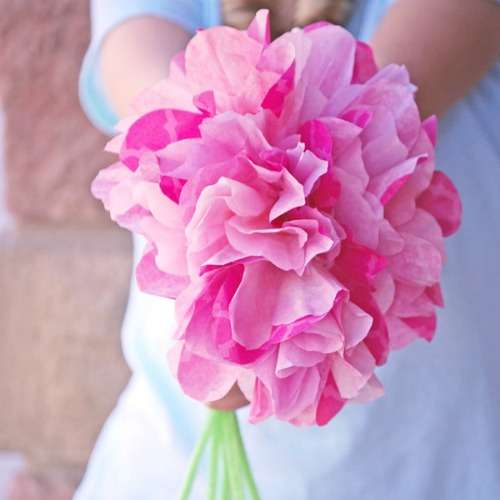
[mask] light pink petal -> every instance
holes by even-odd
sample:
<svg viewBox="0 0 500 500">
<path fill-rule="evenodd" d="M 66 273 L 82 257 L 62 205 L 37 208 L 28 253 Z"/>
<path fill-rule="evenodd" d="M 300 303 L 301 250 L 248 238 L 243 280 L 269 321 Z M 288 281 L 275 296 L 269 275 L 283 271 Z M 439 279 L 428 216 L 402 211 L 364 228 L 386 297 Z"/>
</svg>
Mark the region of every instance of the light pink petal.
<svg viewBox="0 0 500 500">
<path fill-rule="evenodd" d="M 277 298 L 273 319 L 273 324 L 288 324 L 300 318 L 311 316 L 322 316 L 332 309 L 336 297 L 344 289 L 333 276 L 324 272 L 311 263 L 306 269 L 303 275 L 299 276 L 293 272 L 282 273 L 280 288 L 276 288 L 275 291 Z"/>
<path fill-rule="evenodd" d="M 439 281 L 442 265 L 442 257 L 440 251 L 427 241 L 411 234 L 403 233 L 401 235 L 405 241 L 405 246 L 402 252 L 389 258 L 390 265 L 395 278 L 405 283 L 409 283 L 424 286 L 431 286 Z"/>
<path fill-rule="evenodd" d="M 359 190 L 355 184 L 351 181 L 352 177 L 340 171 L 337 174 L 341 181 L 341 190 L 340 195 L 335 205 L 335 217 L 343 226 L 349 228 L 353 240 L 357 243 L 373 249 L 378 247 L 379 232 L 378 228 L 381 221 L 382 217 L 378 210 L 374 208 L 364 193 Z"/>
<path fill-rule="evenodd" d="M 442 232 L 440 226 L 434 217 L 426 211 L 419 208 L 417 208 L 411 220 L 398 227 L 398 231 L 401 233 L 409 233 L 425 240 L 434 245 L 434 247 L 440 251 L 444 259 L 445 252 L 444 247 L 444 242 Z"/>
<path fill-rule="evenodd" d="M 400 139 L 397 132 L 396 123 L 393 115 L 386 108 L 376 108 L 372 113 L 371 120 L 363 132 L 364 147 L 363 148 L 363 158 L 366 163 L 366 169 L 371 176 L 383 173 L 392 167 L 403 162 L 408 158 L 408 148 Z"/>
<path fill-rule="evenodd" d="M 299 334 L 292 339 L 294 343 L 303 350 L 322 353 L 330 353 L 338 351 L 343 347 L 343 336 L 337 323 L 330 314 L 318 323 L 309 328 L 307 332 Z M 329 323 L 325 324 L 325 320 Z"/>
<path fill-rule="evenodd" d="M 361 388 L 358 394 L 353 400 L 358 403 L 368 403 L 383 396 L 384 394 L 384 390 L 383 386 L 379 380 L 374 374 L 368 380 L 365 385 Z"/>
<path fill-rule="evenodd" d="M 308 236 L 306 231 L 298 227 L 283 227 L 279 228 L 261 227 L 250 221 L 240 218 L 234 217 L 226 223 L 226 235 L 231 246 L 237 251 L 245 255 L 263 257 L 277 267 L 286 271 L 303 267 L 305 258 L 303 249 L 307 241 Z"/>
<path fill-rule="evenodd" d="M 358 138 L 362 131 L 371 114 L 364 112 L 363 114 L 363 118 L 360 124 L 355 121 L 349 120 L 348 117 L 339 118 L 333 117 L 322 117 L 320 122 L 327 126 L 332 140 L 332 148 L 331 155 L 334 158 L 338 158 L 353 141 Z"/>
<path fill-rule="evenodd" d="M 393 303 L 395 295 L 395 291 L 396 287 L 391 273 L 386 270 L 377 275 L 373 283 L 374 288 L 373 292 L 373 296 L 381 313 L 385 314 L 389 309 Z"/>
<path fill-rule="evenodd" d="M 347 31 L 336 26 L 330 25 L 326 25 L 320 28 L 306 32 L 306 36 L 312 43 L 312 47 L 311 54 L 307 62 L 306 72 L 309 83 L 318 86 L 326 97 L 331 97 L 337 90 L 346 86 L 351 82 L 354 66 L 354 61 L 356 49 L 356 41 Z"/>
<path fill-rule="evenodd" d="M 303 350 L 292 341 L 284 342 L 285 343 L 280 344 L 278 354 L 276 369 L 276 375 L 281 378 L 286 377 L 290 371 L 293 373 L 297 367 L 312 367 L 321 362 L 325 358 L 325 354 L 320 352 Z"/>
<path fill-rule="evenodd" d="M 404 239 L 400 236 L 399 232 L 394 229 L 390 223 L 386 220 L 381 222 L 379 229 L 379 240 L 377 249 L 377 253 L 381 255 L 386 256 L 393 255 L 399 253 L 403 249 L 405 244 Z"/>
<path fill-rule="evenodd" d="M 306 196 L 310 194 L 316 181 L 324 174 L 328 171 L 328 161 L 317 157 L 315 154 L 308 150 L 307 150 L 299 154 L 297 158 L 294 158 L 295 154 L 290 157 L 291 162 L 289 166 L 289 170 L 293 175 L 303 186 L 304 193 Z"/>
<path fill-rule="evenodd" d="M 186 243 L 182 229 L 168 228 L 162 225 L 155 219 L 151 217 L 144 217 L 140 223 L 139 232 L 152 242 L 156 248 L 157 253 L 156 258 L 156 264 L 159 269 L 167 273 L 182 276 L 186 276 L 188 272 L 186 257 Z"/>
<path fill-rule="evenodd" d="M 368 186 L 368 190 L 374 194 L 380 200 L 383 205 L 386 205 L 397 193 L 409 179 L 411 175 L 414 171 L 422 157 L 417 157 L 406 160 L 399 164 L 372 178 Z"/>
<path fill-rule="evenodd" d="M 404 348 L 419 337 L 418 332 L 412 328 L 398 317 L 390 315 L 388 315 L 386 319 L 389 335 L 391 349 L 395 350 Z"/>
<path fill-rule="evenodd" d="M 170 358 L 170 362 L 173 370 L 182 388 L 187 395 L 200 401 L 208 402 L 220 399 L 226 395 L 237 380 L 237 369 L 233 366 L 211 361 L 196 355 L 181 347 L 177 350 L 181 352 L 171 351 Z"/>
<path fill-rule="evenodd" d="M 189 43 L 185 51 L 186 65 L 186 76 L 192 87 L 193 91 L 197 93 L 212 89 L 214 93 L 218 111 L 234 110 L 240 113 L 255 113 L 259 108 L 262 101 L 269 90 L 282 75 L 273 71 L 260 69 L 259 64 L 262 53 L 262 44 L 245 33 L 229 27 L 216 27 L 199 32 Z"/>
<path fill-rule="evenodd" d="M 136 274 L 137 282 L 140 289 L 144 292 L 169 298 L 176 298 L 181 291 L 189 284 L 188 277 L 169 274 L 163 272 L 157 267 L 155 259 L 156 253 L 155 249 L 146 250 L 146 251 L 136 267 Z"/>
<path fill-rule="evenodd" d="M 242 279 L 229 307 L 229 312 L 234 339 L 242 345 L 249 349 L 255 349 L 261 346 L 270 338 L 272 325 L 279 296 L 278 291 L 283 281 L 284 273 L 276 269 L 270 264 L 266 262 L 257 262 L 245 267 Z M 254 300 L 258 296 L 261 300 Z"/>
<path fill-rule="evenodd" d="M 100 171 L 92 183 L 91 188 L 93 196 L 102 201 L 106 209 L 110 210 L 110 193 L 112 189 L 120 183 L 131 179 L 133 175 L 131 171 L 122 164 L 123 163 L 118 162 Z"/>
<path fill-rule="evenodd" d="M 345 339 L 345 349 L 351 348 L 359 344 L 368 334 L 373 323 L 373 318 L 359 307 L 353 303 L 347 302 L 341 307 L 341 321 L 342 329 Z"/>
<path fill-rule="evenodd" d="M 293 209 L 305 205 L 305 200 L 304 189 L 300 182 L 291 174 L 285 169 L 281 172 L 280 187 L 280 192 L 277 200 L 274 204 L 269 213 L 269 223 Z"/>
<path fill-rule="evenodd" d="M 269 10 L 265 9 L 261 9 L 256 12 L 256 14 L 254 18 L 247 29 L 248 36 L 252 38 L 258 42 L 264 45 L 268 45 L 271 40 L 271 35 L 269 14 Z"/>
<path fill-rule="evenodd" d="M 356 397 L 366 382 L 366 378 L 364 374 L 359 371 L 348 362 L 341 357 L 336 355 L 332 364 L 332 373 L 339 391 L 341 398 L 346 399 L 351 399 Z"/>
<path fill-rule="evenodd" d="M 270 392 L 267 388 L 258 378 L 255 383 L 254 391 L 250 400 L 251 402 L 249 420 L 252 423 L 259 423 L 272 415 L 273 411 L 272 398 Z"/>
</svg>

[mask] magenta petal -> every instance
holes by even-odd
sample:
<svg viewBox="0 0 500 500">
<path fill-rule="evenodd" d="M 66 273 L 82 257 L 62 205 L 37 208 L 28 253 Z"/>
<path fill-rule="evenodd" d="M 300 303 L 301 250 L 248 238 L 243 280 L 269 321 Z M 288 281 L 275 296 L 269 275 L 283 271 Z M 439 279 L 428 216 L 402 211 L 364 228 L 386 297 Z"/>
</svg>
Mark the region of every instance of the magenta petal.
<svg viewBox="0 0 500 500">
<path fill-rule="evenodd" d="M 343 407 L 346 401 L 341 397 L 332 375 L 330 374 L 326 385 L 319 401 L 316 413 L 316 423 L 320 426 L 326 425 Z"/>
<path fill-rule="evenodd" d="M 420 337 L 426 339 L 427 341 L 431 341 L 434 335 L 437 325 L 437 321 L 436 316 L 437 315 L 433 314 L 430 316 L 412 317 L 402 318 L 402 321 L 412 328 L 413 330 L 417 332 Z"/>
<path fill-rule="evenodd" d="M 350 278 L 365 283 L 371 283 L 374 279 L 387 265 L 386 259 L 369 248 L 358 244 L 352 241 L 346 240 L 342 243 L 342 248 L 340 253 L 335 262 L 335 269 L 340 275 L 349 274 Z"/>
<path fill-rule="evenodd" d="M 430 185 L 426 191 L 420 195 L 417 202 L 419 206 L 423 208 L 433 215 L 440 225 L 444 236 L 448 236 L 456 232 L 461 223 L 462 207 L 460 197 L 457 190 L 449 178 L 443 172 L 435 171 Z"/>
<path fill-rule="evenodd" d="M 162 176 L 160 182 L 160 187 L 162 192 L 173 201 L 177 203 L 179 202 L 180 195 L 183 187 L 185 185 L 185 181 L 181 179 L 178 179 L 166 176 Z"/>
<path fill-rule="evenodd" d="M 427 288 L 426 291 L 427 296 L 429 297 L 433 304 L 439 307 L 444 307 L 444 301 L 442 292 L 441 287 L 439 283 L 437 283 Z"/>
<path fill-rule="evenodd" d="M 432 144 L 436 146 L 437 139 L 438 125 L 438 121 L 436 116 L 432 115 L 422 122 L 422 126 L 429 138 Z"/>
<path fill-rule="evenodd" d="M 313 23 L 312 23 L 304 27 L 304 32 L 307 33 L 312 31 L 330 26 L 330 23 L 326 21 L 318 21 Z"/>
<path fill-rule="evenodd" d="M 283 109 L 285 99 L 294 87 L 295 65 L 292 64 L 268 92 L 265 96 L 262 102 L 262 108 L 271 110 L 278 118 L 281 114 Z"/>
<path fill-rule="evenodd" d="M 332 157 L 333 146 L 331 133 L 329 127 L 319 120 L 311 120 L 302 125 L 300 130 L 301 138 L 307 149 L 311 150 L 316 156 L 324 160 L 330 161 Z"/>
<path fill-rule="evenodd" d="M 352 79 L 353 83 L 364 83 L 374 76 L 378 69 L 374 59 L 373 51 L 369 45 L 361 41 L 357 41 L 356 45 L 355 60 Z"/>
<path fill-rule="evenodd" d="M 126 134 L 120 153 L 121 161 L 131 169 L 134 170 L 137 168 L 140 155 L 143 151 L 157 151 L 164 148 L 170 143 L 186 138 L 199 136 L 199 126 L 203 118 L 202 115 L 180 110 L 170 109 L 162 109 L 149 112 L 140 118 L 131 126 Z"/>
</svg>

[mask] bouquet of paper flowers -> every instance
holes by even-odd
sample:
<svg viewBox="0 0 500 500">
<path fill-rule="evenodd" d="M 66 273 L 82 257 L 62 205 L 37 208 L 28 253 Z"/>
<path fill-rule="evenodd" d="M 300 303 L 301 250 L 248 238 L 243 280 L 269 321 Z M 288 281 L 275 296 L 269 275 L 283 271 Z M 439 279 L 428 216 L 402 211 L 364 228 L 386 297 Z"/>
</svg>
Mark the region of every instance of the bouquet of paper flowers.
<svg viewBox="0 0 500 500">
<path fill-rule="evenodd" d="M 141 290 L 176 300 L 177 328 L 169 362 L 185 393 L 200 401 L 218 400 L 237 384 L 250 403 L 250 420 L 256 423 L 272 416 L 299 425 L 325 425 L 349 402 L 369 402 L 383 393 L 375 368 L 385 363 L 391 350 L 401 348 L 419 337 L 431 341 L 436 327 L 435 307 L 443 305 L 439 282 L 444 259 L 444 238 L 458 229 L 462 206 L 453 184 L 443 173 L 435 171 L 436 118 L 421 121 L 406 68 L 394 64 L 378 70 L 369 47 L 341 28 L 324 22 L 296 29 L 271 42 L 267 11 L 259 11 L 246 32 L 223 26 L 199 31 L 171 64 L 170 77 L 142 93 L 133 104 L 134 116 L 119 124 L 119 135 L 109 143 L 109 150 L 118 154 L 118 162 L 98 174 L 92 189 L 119 225 L 144 236 L 148 243 L 136 271 Z M 187 499 L 202 448 L 212 438 L 213 452 L 210 494 L 244 498 L 244 486 L 257 499 L 234 415 L 215 412 L 197 450 L 182 497 Z"/>
</svg>

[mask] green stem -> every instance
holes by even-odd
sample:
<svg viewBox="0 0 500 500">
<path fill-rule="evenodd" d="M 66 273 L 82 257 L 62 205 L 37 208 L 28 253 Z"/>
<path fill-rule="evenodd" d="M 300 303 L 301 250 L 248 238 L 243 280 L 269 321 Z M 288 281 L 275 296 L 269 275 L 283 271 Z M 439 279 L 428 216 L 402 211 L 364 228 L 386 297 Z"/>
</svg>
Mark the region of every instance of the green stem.
<svg viewBox="0 0 500 500">
<path fill-rule="evenodd" d="M 221 500 L 230 500 L 230 493 L 229 472 L 229 466 L 226 455 L 225 450 L 225 444 L 226 443 L 222 442 L 222 452 L 224 471 L 223 484 Z"/>
<path fill-rule="evenodd" d="M 236 413 L 234 413 L 231 415 L 233 422 L 234 434 L 239 454 L 241 467 L 243 471 L 244 478 L 248 486 L 250 495 L 253 500 L 260 500 L 260 497 L 258 491 L 250 466 L 244 445 L 238 420 Z"/>
<path fill-rule="evenodd" d="M 190 494 L 194 483 L 201 458 L 211 435 L 214 423 L 217 419 L 217 413 L 212 411 L 206 423 L 201 437 L 198 441 L 192 456 L 187 475 L 181 492 L 179 496 L 179 500 L 188 500 Z"/>
<path fill-rule="evenodd" d="M 232 493 L 235 500 L 245 500 L 245 495 L 244 490 L 245 486 L 242 474 L 242 465 L 241 454 L 238 445 L 238 441 L 237 434 L 238 430 L 235 424 L 236 421 L 234 411 L 227 414 L 226 434 L 227 444 L 231 460 L 230 464 L 231 468 L 231 473 L 233 480 L 233 489 Z"/>
<path fill-rule="evenodd" d="M 178 500 L 188 500 L 194 484 L 201 459 L 209 441 L 211 441 L 211 452 L 210 471 L 208 489 L 208 500 L 216 500 L 218 491 L 220 491 L 222 500 L 245 500 L 247 487 L 252 500 L 260 500 L 258 492 L 250 467 L 243 442 L 237 417 L 234 412 L 211 411 L 206 423 L 202 434 L 195 448 L 184 484 Z M 223 475 L 222 489 L 218 488 L 219 484 L 219 465 L 222 459 Z"/>
<path fill-rule="evenodd" d="M 216 500 L 218 481 L 219 474 L 218 469 L 220 458 L 221 430 L 221 418 L 219 414 L 215 418 L 212 429 L 212 443 L 210 463 L 210 472 L 208 490 L 208 500 Z"/>
<path fill-rule="evenodd" d="M 226 425 L 230 422 L 224 417 L 224 434 L 223 449 L 225 461 L 226 469 L 226 475 L 227 481 L 229 485 L 229 490 L 230 494 L 227 498 L 232 498 L 232 494 L 234 493 L 237 488 L 235 481 L 235 477 L 233 473 L 234 458 L 233 457 L 231 451 L 230 443 L 228 437 L 228 432 L 231 432 L 229 425 Z"/>
</svg>

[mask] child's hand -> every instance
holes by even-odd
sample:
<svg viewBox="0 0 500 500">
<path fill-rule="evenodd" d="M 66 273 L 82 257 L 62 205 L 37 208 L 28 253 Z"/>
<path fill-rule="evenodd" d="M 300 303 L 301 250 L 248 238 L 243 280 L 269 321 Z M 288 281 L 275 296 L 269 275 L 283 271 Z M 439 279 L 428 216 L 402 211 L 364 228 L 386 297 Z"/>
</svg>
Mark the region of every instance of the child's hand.
<svg viewBox="0 0 500 500">
<path fill-rule="evenodd" d="M 246 405 L 250 403 L 245 397 L 236 383 L 227 394 L 221 399 L 208 403 L 207 406 L 212 409 L 223 411 L 233 411 Z"/>
</svg>

